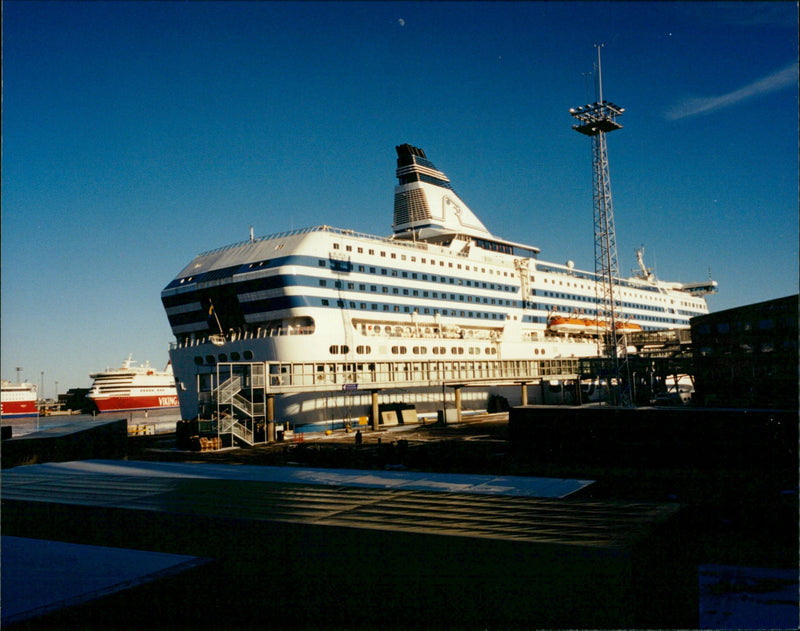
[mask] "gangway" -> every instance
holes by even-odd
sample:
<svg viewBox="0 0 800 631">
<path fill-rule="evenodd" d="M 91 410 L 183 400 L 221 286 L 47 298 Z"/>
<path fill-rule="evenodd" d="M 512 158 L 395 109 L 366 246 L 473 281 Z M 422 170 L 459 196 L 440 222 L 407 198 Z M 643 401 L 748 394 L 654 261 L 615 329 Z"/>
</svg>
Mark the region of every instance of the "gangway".
<svg viewBox="0 0 800 631">
<path fill-rule="evenodd" d="M 523 405 L 527 403 L 527 386 L 549 381 L 578 381 L 581 375 L 579 358 L 561 358 L 549 360 L 445 360 L 358 362 L 219 362 L 211 375 L 211 390 L 205 393 L 211 410 L 216 410 L 218 436 L 231 436 L 231 443 L 236 440 L 253 445 L 263 433 L 264 440 L 271 441 L 274 437 L 274 398 L 281 395 L 314 392 L 368 391 L 372 393 L 373 428 L 378 429 L 378 392 L 388 389 L 408 389 L 423 387 L 448 388 L 453 390 L 457 415 L 460 421 L 461 389 L 482 386 L 518 386 L 522 388 Z"/>
</svg>

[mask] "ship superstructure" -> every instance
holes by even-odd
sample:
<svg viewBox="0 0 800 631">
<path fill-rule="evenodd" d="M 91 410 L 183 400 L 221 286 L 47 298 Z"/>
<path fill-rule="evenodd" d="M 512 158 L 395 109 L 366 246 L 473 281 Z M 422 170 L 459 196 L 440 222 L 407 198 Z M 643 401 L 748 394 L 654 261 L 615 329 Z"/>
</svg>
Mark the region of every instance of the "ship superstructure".
<svg viewBox="0 0 800 631">
<path fill-rule="evenodd" d="M 174 408 L 179 406 L 171 363 L 162 371 L 153 369 L 148 362 L 141 364 L 133 361 L 132 354 L 122 363 L 121 367 L 90 374 L 90 378 L 93 380 L 88 397 L 94 402 L 100 412 L 143 410 L 166 408 Z"/>
<path fill-rule="evenodd" d="M 281 233 L 228 246 L 198 255 L 162 290 L 162 299 L 175 339 L 170 351 L 183 418 L 195 418 L 202 392 L 210 390 L 218 362 L 308 362 L 323 375 L 329 362 L 412 362 L 434 359 L 467 361 L 547 359 L 596 356 L 599 326 L 559 327 L 559 317 L 598 323 L 596 274 L 539 259 L 539 248 L 499 238 L 491 233 L 452 188 L 449 179 L 428 160 L 423 150 L 406 144 L 397 147 L 397 185 L 395 189 L 393 235 L 388 239 L 324 225 Z M 619 321 L 631 330 L 687 329 L 691 317 L 709 312 L 703 295 L 709 287 L 665 282 L 639 275 L 619 281 Z M 329 412 L 310 395 L 285 399 L 277 413 L 321 422 Z M 422 401 L 424 389 L 403 392 L 404 399 Z M 473 394 L 477 405 L 486 404 L 485 392 Z M 341 406 L 362 405 L 352 401 Z"/>
<path fill-rule="evenodd" d="M 0 415 L 6 418 L 35 416 L 38 414 L 37 398 L 37 385 L 28 382 L 20 383 L 16 383 L 6 380 L 2 380 L 0 391 Z"/>
</svg>

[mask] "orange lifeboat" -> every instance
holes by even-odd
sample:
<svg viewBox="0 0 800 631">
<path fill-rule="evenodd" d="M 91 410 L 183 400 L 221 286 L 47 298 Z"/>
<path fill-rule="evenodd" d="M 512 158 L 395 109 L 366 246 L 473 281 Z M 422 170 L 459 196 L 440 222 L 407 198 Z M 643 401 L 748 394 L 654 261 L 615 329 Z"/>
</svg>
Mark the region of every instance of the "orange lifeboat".
<svg viewBox="0 0 800 631">
<path fill-rule="evenodd" d="M 617 333 L 629 333 L 642 331 L 642 327 L 640 325 L 626 321 L 624 322 L 616 322 L 615 327 Z"/>
<path fill-rule="evenodd" d="M 608 328 L 608 324 L 604 321 L 601 320 L 585 319 L 584 322 L 587 332 L 596 332 L 599 330 L 604 331 Z"/>
<path fill-rule="evenodd" d="M 560 333 L 586 333 L 586 327 L 585 320 L 576 317 L 558 316 L 554 316 L 549 320 L 548 325 L 553 332 Z"/>
<path fill-rule="evenodd" d="M 601 320 L 588 318 L 581 312 L 574 311 L 570 316 L 552 315 L 548 321 L 548 326 L 551 331 L 555 333 L 567 333 L 585 335 L 597 335 L 598 329 L 603 330 L 608 328 L 607 324 Z"/>
</svg>

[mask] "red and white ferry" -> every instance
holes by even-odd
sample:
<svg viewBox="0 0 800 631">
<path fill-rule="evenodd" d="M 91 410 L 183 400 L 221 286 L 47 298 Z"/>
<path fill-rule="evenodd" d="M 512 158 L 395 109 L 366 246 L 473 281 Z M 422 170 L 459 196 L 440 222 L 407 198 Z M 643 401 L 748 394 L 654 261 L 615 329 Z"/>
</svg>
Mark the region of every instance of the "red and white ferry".
<svg viewBox="0 0 800 631">
<path fill-rule="evenodd" d="M 100 412 L 173 408 L 179 405 L 171 362 L 164 371 L 154 370 L 147 361 L 142 365 L 136 365 L 130 354 L 120 368 L 89 374 L 93 381 L 88 397 L 93 400 Z"/>
<path fill-rule="evenodd" d="M 37 385 L 29 383 L 13 383 L 7 380 L 2 380 L 1 388 L 0 405 L 0 414 L 4 417 L 17 417 L 38 416 L 37 397 Z"/>
</svg>

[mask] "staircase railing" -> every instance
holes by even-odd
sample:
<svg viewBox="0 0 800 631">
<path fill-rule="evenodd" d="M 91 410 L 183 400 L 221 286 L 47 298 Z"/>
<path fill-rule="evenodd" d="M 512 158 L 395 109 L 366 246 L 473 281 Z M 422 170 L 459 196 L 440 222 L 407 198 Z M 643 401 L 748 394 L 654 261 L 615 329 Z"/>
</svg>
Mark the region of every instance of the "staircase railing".
<svg viewBox="0 0 800 631">
<path fill-rule="evenodd" d="M 254 431 L 240 422 L 234 417 L 224 417 L 220 422 L 220 434 L 231 434 L 246 443 L 252 446 L 254 443 Z"/>
<path fill-rule="evenodd" d="M 243 441 L 252 446 L 254 444 L 253 431 L 242 424 L 238 422 L 234 422 L 232 426 L 232 431 L 233 435 Z"/>
<path fill-rule="evenodd" d="M 214 392 L 218 401 L 223 404 L 230 403 L 230 399 L 241 390 L 241 378 L 238 376 L 233 376 L 218 386 Z"/>
<path fill-rule="evenodd" d="M 229 402 L 236 407 L 252 418 L 253 416 L 253 403 L 241 395 L 237 393 L 231 397 Z"/>
</svg>

